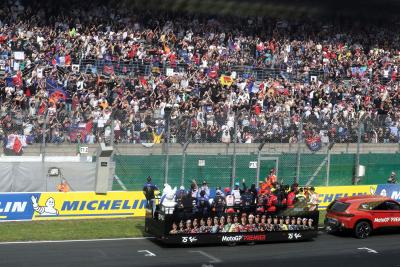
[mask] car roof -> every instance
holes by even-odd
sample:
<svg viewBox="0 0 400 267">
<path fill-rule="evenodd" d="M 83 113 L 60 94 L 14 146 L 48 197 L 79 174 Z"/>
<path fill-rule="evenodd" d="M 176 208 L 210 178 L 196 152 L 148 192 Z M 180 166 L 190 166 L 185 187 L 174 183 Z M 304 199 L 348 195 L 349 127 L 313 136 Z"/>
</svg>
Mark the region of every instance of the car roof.
<svg viewBox="0 0 400 267">
<path fill-rule="evenodd" d="M 375 195 L 364 195 L 360 196 L 354 196 L 337 199 L 341 202 L 352 203 L 369 202 L 392 200 L 391 198 L 383 196 Z"/>
</svg>

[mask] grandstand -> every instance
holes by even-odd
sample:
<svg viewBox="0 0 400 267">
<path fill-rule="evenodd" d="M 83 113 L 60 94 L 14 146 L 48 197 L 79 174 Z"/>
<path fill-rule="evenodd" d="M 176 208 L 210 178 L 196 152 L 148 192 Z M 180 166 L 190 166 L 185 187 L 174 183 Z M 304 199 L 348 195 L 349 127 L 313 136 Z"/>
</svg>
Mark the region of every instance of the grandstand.
<svg viewBox="0 0 400 267">
<path fill-rule="evenodd" d="M 4 153 L 10 155 L 32 151 L 39 146 L 42 155 L 47 147 L 64 145 L 72 148 L 105 142 L 119 145 L 121 151 L 124 145 L 163 146 L 161 172 L 156 172 L 158 178 L 198 176 L 202 174 L 178 166 L 168 174 L 169 166 L 184 159 L 169 159 L 169 144 L 182 144 L 183 154 L 188 145 L 218 143 L 227 147 L 221 167 L 228 166 L 221 176 L 227 180 L 245 175 L 242 171 L 236 173 L 236 161 L 247 166 L 249 159 L 236 158 L 235 145 L 260 144 L 280 144 L 291 147 L 288 155 L 253 149 L 255 162 L 261 157 L 280 158 L 280 177 L 287 180 L 297 177 L 298 181 L 325 184 L 334 168 L 329 169 L 331 149 L 337 144 L 359 144 L 355 154 L 349 156 L 350 166 L 332 176 L 345 176 L 347 183 L 357 181 L 359 167 L 367 157 L 359 156 L 362 144 L 396 144 L 400 142 L 399 49 L 397 19 L 392 17 L 397 2 L 386 1 L 384 10 L 370 14 L 370 10 L 376 7 L 377 1 L 368 1 L 354 11 L 354 4 L 344 5 L 333 14 L 331 7 L 341 6 L 341 0 L 318 5 L 315 1 L 284 1 L 264 3 L 257 1 L 166 1 L 156 7 L 156 1 L 128 1 L 99 1 L 95 3 L 78 1 L 58 1 L 56 5 L 48 1 L 7 1 L 2 3 L 0 14 L 0 119 L 0 136 L 4 142 Z M 141 179 L 146 174 L 120 170 L 130 168 L 134 159 L 116 161 L 126 166 L 116 172 L 125 179 Z M 259 179 L 265 171 L 259 165 L 257 173 L 248 179 Z M 344 158 L 336 153 L 331 160 L 333 165 Z M 189 156 L 186 164 L 196 165 L 196 159 Z M 388 166 L 380 175 L 391 171 Z M 370 15 L 366 21 L 364 11 Z"/>
</svg>

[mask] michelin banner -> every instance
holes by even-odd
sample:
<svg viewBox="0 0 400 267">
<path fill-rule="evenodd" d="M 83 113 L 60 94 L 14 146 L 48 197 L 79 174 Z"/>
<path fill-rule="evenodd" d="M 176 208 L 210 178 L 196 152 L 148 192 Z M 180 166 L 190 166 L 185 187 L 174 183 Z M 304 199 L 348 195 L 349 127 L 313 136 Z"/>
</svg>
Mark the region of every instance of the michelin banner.
<svg viewBox="0 0 400 267">
<path fill-rule="evenodd" d="M 0 221 L 40 220 L 82 219 L 98 218 L 136 217 L 145 215 L 145 210 L 146 202 L 142 192 L 123 192 L 113 191 L 106 194 L 96 194 L 93 192 L 78 192 L 60 193 L 56 192 L 38 193 L 0 193 Z"/>
<path fill-rule="evenodd" d="M 343 186 L 321 187 L 316 187 L 316 191 L 319 196 L 319 209 L 322 210 L 326 209 L 329 204 L 336 199 L 344 197 L 356 196 L 365 195 L 373 195 L 376 191 L 379 186 L 375 185 L 362 185 L 358 186 Z"/>
<path fill-rule="evenodd" d="M 92 192 L 77 192 L 61 193 L 57 192 L 37 193 L 0 193 L 0 221 L 45 220 L 79 219 L 102 218 L 139 217 L 145 216 L 145 211 L 146 201 L 142 192 L 138 191 L 128 192 L 112 191 L 105 195 Z M 316 187 L 316 191 L 319 196 L 319 209 L 324 210 L 330 203 L 336 199 L 349 196 L 370 195 L 374 194 L 387 196 L 400 201 L 400 185 L 386 185 L 337 186 L 329 187 Z"/>
</svg>

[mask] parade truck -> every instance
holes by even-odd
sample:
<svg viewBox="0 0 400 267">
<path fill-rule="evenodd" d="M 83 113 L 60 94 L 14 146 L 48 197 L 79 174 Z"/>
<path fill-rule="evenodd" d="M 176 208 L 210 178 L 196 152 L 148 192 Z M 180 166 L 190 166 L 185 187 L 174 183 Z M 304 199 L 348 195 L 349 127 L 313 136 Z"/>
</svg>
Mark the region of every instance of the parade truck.
<svg viewBox="0 0 400 267">
<path fill-rule="evenodd" d="M 176 204 L 166 205 L 165 203 L 155 205 L 155 208 L 149 207 L 146 209 L 145 228 L 146 233 L 154 237 L 161 242 L 168 245 L 180 245 L 189 246 L 196 245 L 219 244 L 234 245 L 243 243 L 289 242 L 307 240 L 311 240 L 317 237 L 318 233 L 318 229 L 319 211 L 316 209 L 312 211 L 303 206 L 299 207 L 292 207 L 282 206 L 273 212 L 260 212 L 250 207 L 238 206 L 224 209 L 223 213 L 216 214 L 212 209 L 206 216 L 201 216 L 205 213 L 200 213 L 193 212 L 190 207 L 186 209 L 177 208 Z"/>
</svg>

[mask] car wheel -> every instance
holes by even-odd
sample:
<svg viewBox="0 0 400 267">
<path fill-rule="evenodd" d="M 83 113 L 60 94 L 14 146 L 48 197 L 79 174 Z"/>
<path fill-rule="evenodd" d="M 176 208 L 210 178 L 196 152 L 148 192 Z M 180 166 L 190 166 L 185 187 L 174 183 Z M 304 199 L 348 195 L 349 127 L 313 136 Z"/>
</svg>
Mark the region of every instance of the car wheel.
<svg viewBox="0 0 400 267">
<path fill-rule="evenodd" d="M 363 239 L 367 238 L 370 234 L 372 230 L 371 226 L 368 222 L 364 221 L 360 221 L 362 222 L 358 222 L 355 227 L 355 231 L 354 233 L 356 238 Z"/>
</svg>

